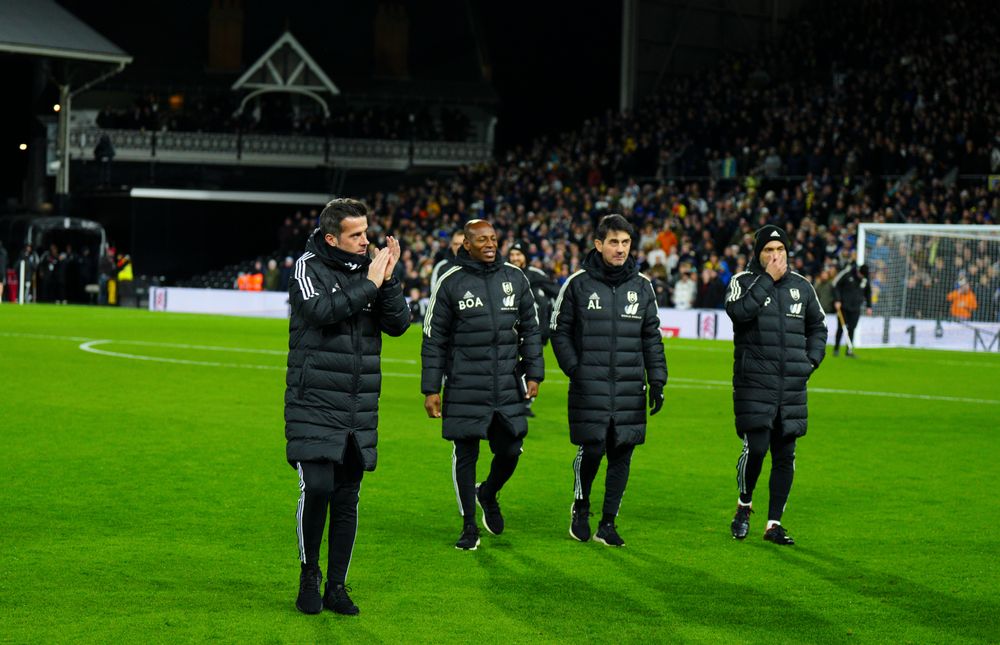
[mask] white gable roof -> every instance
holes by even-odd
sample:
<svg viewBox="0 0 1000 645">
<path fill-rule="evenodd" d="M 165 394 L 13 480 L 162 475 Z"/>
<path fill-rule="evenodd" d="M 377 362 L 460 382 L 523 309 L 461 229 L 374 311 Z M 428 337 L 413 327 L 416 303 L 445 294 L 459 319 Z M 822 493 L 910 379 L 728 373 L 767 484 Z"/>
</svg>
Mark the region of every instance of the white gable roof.
<svg viewBox="0 0 1000 645">
<path fill-rule="evenodd" d="M 327 92 L 332 95 L 339 95 L 340 91 L 292 34 L 287 30 L 232 86 L 232 90 L 246 89 L 261 90 L 303 90 L 313 93 Z"/>
</svg>

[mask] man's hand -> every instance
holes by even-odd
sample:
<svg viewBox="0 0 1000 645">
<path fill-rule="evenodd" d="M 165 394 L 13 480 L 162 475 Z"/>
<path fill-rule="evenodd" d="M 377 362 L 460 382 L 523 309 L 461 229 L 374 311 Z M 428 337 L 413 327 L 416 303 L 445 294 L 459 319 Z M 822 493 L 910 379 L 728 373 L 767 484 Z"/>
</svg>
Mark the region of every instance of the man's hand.
<svg viewBox="0 0 1000 645">
<path fill-rule="evenodd" d="M 834 304 L 835 309 L 837 312 L 841 311 L 842 305 L 843 304 L 839 301 L 835 301 Z"/>
<path fill-rule="evenodd" d="M 376 288 L 380 288 L 386 277 L 386 267 L 391 258 L 391 253 L 388 247 L 383 249 L 377 250 L 369 267 L 367 276 L 369 280 L 375 284 Z"/>
<path fill-rule="evenodd" d="M 872 307 L 867 307 L 865 311 L 866 311 L 866 315 L 871 316 L 873 312 Z"/>
<path fill-rule="evenodd" d="M 539 383 L 532 380 L 528 380 L 527 385 L 525 397 L 527 399 L 532 399 L 538 395 Z"/>
<path fill-rule="evenodd" d="M 439 394 L 434 393 L 425 395 L 425 401 L 424 406 L 429 418 L 441 418 L 442 415 L 441 410 L 441 399 Z"/>
<path fill-rule="evenodd" d="M 400 257 L 401 253 L 399 242 L 393 236 L 387 236 L 386 240 L 387 244 L 386 249 L 389 251 L 390 255 L 384 276 L 384 280 L 387 281 L 392 278 L 394 269 Z"/>
<path fill-rule="evenodd" d="M 766 268 L 766 272 L 770 275 L 775 282 L 781 279 L 787 271 L 787 256 L 782 253 L 775 253 L 771 258 Z"/>
<path fill-rule="evenodd" d="M 657 384 L 649 384 L 649 398 L 650 416 L 657 414 L 662 408 L 664 401 L 664 389 L 663 385 Z"/>
</svg>

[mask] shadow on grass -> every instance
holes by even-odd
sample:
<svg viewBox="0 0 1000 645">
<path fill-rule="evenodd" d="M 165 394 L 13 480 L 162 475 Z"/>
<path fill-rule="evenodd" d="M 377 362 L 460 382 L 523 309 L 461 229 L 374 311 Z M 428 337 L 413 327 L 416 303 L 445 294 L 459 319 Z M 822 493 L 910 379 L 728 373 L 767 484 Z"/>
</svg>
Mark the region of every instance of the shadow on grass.
<svg viewBox="0 0 1000 645">
<path fill-rule="evenodd" d="M 702 569 L 681 565 L 650 554 L 629 549 L 611 549 L 594 544 L 578 544 L 566 538 L 566 548 L 590 551 L 579 556 L 597 561 L 572 573 L 552 562 L 573 566 L 572 561 L 542 559 L 517 550 L 485 548 L 476 554 L 476 562 L 486 575 L 483 594 L 498 610 L 520 625 L 535 638 L 558 640 L 575 639 L 600 640 L 601 635 L 593 632 L 594 624 L 607 626 L 607 636 L 623 641 L 651 640 L 669 642 L 685 641 L 701 628 L 722 640 L 761 637 L 765 630 L 769 641 L 828 643 L 848 640 L 845 631 L 815 611 L 781 594 L 781 590 L 764 590 L 752 582 L 744 584 L 720 579 Z"/>
<path fill-rule="evenodd" d="M 784 561 L 851 593 L 884 602 L 889 606 L 906 613 L 912 621 L 926 627 L 986 642 L 996 642 L 1000 633 L 1000 603 L 993 601 L 961 598 L 906 579 L 900 576 L 867 568 L 857 562 L 844 559 L 831 554 L 796 545 L 795 547 L 774 550 Z"/>
<path fill-rule="evenodd" d="M 702 569 L 686 566 L 637 549 L 606 549 L 598 554 L 605 559 L 608 567 L 615 567 L 638 584 L 649 587 L 676 619 L 715 630 L 741 633 L 739 638 L 754 640 L 766 637 L 767 641 L 828 643 L 847 640 L 848 636 L 843 629 L 820 614 L 794 601 L 780 589 L 763 589 L 757 581 L 736 582 L 719 578 Z"/>
<path fill-rule="evenodd" d="M 679 636 L 663 621 L 664 611 L 654 600 L 639 593 L 629 593 L 620 585 L 608 585 L 607 581 L 586 579 L 582 576 L 570 574 L 544 560 L 530 556 L 519 550 L 488 549 L 477 553 L 477 563 L 486 576 L 483 593 L 497 609 L 522 626 L 523 630 L 534 639 L 553 641 L 579 640 L 586 643 L 613 637 L 622 641 L 635 640 L 628 635 L 627 628 L 650 636 L 648 626 L 655 621 L 656 629 L 654 640 L 679 641 Z M 603 634 L 594 632 L 595 623 L 605 626 L 609 632 Z M 568 537 L 567 548 L 574 548 Z"/>
</svg>

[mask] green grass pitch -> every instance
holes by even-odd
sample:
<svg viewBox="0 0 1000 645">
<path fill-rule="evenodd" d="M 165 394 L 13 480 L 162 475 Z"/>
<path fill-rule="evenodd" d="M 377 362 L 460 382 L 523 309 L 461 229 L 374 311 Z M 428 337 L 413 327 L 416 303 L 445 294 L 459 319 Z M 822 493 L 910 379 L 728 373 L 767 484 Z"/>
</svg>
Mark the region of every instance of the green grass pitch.
<svg viewBox="0 0 1000 645">
<path fill-rule="evenodd" d="M 735 463 L 741 445 L 732 428 L 730 343 L 670 340 L 665 344 L 670 374 L 665 410 L 650 423 L 647 443 L 636 450 L 618 525 L 628 545 L 618 550 L 568 537 L 573 452 L 566 427 L 566 383 L 547 349 L 547 373 L 518 471 L 501 495 L 508 530 L 499 538 L 486 534 L 476 553 L 452 548 L 461 528 L 451 478 L 451 450 L 437 423 L 425 417 L 418 385 L 420 330 L 386 341 L 378 470 L 365 476 L 361 494 L 359 534 L 349 578 L 361 616 L 301 615 L 294 607 L 298 576 L 294 515 L 298 492 L 296 473 L 284 462 L 283 405 L 286 321 L 164 314 L 109 308 L 0 306 L 0 641 L 25 643 L 200 642 L 279 643 L 360 642 L 980 643 L 1000 641 L 1000 491 L 1000 356 L 908 350 L 860 350 L 858 361 L 828 357 L 810 384 L 810 432 L 799 444 L 795 483 L 784 520 L 798 544 L 786 549 L 762 541 L 764 511 L 754 514 L 749 538 L 740 544 L 728 535 L 736 500 Z M 766 469 L 756 498 L 758 508 L 767 508 Z M 603 467 L 595 486 L 595 499 L 603 493 Z"/>
</svg>

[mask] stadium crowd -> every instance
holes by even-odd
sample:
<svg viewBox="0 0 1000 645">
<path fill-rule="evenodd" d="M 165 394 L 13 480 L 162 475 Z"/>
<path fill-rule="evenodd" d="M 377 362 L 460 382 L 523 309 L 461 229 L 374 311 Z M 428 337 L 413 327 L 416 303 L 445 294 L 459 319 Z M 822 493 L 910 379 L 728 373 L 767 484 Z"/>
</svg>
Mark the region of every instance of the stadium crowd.
<svg viewBox="0 0 1000 645">
<path fill-rule="evenodd" d="M 674 80 L 631 112 L 609 112 L 573 130 L 512 150 L 488 164 L 459 169 L 452 177 L 365 196 L 374 214 L 370 232 L 378 245 L 390 230 L 402 243 L 405 288 L 428 296 L 433 265 L 446 255 L 451 234 L 472 217 L 488 217 L 502 234 L 504 256 L 515 241 L 525 243 L 529 261 L 561 282 L 579 268 L 598 216 L 611 212 L 623 213 L 636 227 L 635 249 L 641 269 L 652 278 L 661 306 L 722 308 L 727 281 L 744 267 L 752 251 L 752 231 L 769 222 L 786 228 L 792 242 L 793 268 L 820 287 L 854 259 L 860 222 L 995 224 L 1000 194 L 986 175 L 1000 173 L 1000 52 L 996 51 L 1000 5 L 970 7 L 960 0 L 908 4 L 873 2 L 847 8 L 831 5 L 807 13 L 779 39 L 750 54 L 734 55 L 705 75 Z M 996 320 L 1000 311 L 1000 278 L 995 261 L 959 248 L 943 249 L 928 267 L 913 266 L 913 288 L 932 286 L 946 312 L 947 294 L 964 280 L 977 295 L 972 318 Z M 274 256 L 278 289 L 316 220 L 316 213 L 299 213 L 285 221 L 279 232 L 279 250 Z M 888 268 L 876 258 L 870 274 L 877 295 Z M 947 264 L 948 271 L 935 271 L 934 262 Z M 907 313 L 932 316 L 931 309 Z"/>
<path fill-rule="evenodd" d="M 250 103 L 244 112 L 240 113 L 240 97 L 231 93 L 194 95 L 186 99 L 178 95 L 165 97 L 155 92 L 143 93 L 129 108 L 105 106 L 97 115 L 96 122 L 100 128 L 157 131 L 228 133 L 240 131 L 245 133 L 401 140 L 440 141 L 466 141 L 470 134 L 470 120 L 460 109 L 444 107 L 432 109 L 426 105 L 358 105 L 338 104 L 332 105 L 329 117 L 324 116 L 315 103 L 301 108 L 286 95 L 265 95 Z"/>
</svg>

